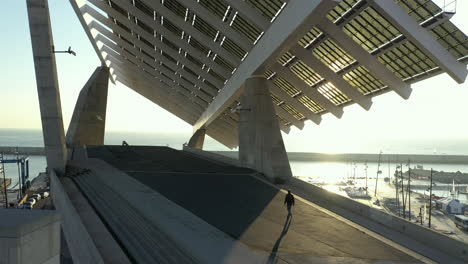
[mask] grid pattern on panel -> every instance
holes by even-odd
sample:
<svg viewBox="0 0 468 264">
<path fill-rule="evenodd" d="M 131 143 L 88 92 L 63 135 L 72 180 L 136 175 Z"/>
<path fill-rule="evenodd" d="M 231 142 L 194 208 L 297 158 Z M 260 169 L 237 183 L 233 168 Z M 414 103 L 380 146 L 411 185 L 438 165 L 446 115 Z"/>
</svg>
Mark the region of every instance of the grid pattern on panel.
<svg viewBox="0 0 468 264">
<path fill-rule="evenodd" d="M 317 90 L 329 100 L 334 104 L 338 106 L 339 105 L 346 103 L 350 101 L 350 99 L 333 85 L 331 82 L 324 83 L 326 84 L 320 86 Z"/>
<path fill-rule="evenodd" d="M 288 52 L 285 53 L 281 56 L 279 57 L 277 61 L 279 61 L 277 62 L 284 66 L 292 62 L 295 58 L 295 57 L 292 53 Z"/>
<path fill-rule="evenodd" d="M 203 111 L 213 96 L 229 78 L 250 51 L 250 44 L 254 45 L 264 32 L 243 12 L 232 7 L 223 0 L 193 0 L 193 6 L 207 10 L 210 16 L 187 9 L 179 0 L 124 0 L 143 12 L 143 19 L 133 16 L 135 9 L 128 11 L 113 2 L 123 0 L 105 0 L 115 11 L 122 15 L 112 19 L 120 34 L 114 32 L 118 39 L 119 53 L 123 60 L 136 66 L 150 78 L 156 78 L 182 94 Z M 368 5 L 370 0 L 342 0 L 328 14 L 324 14 L 364 49 L 374 56 L 394 74 L 405 81 L 432 73 L 438 66 L 415 45 L 407 39 L 375 9 Z M 285 93 L 277 93 L 283 96 L 290 96 L 315 114 L 324 114 L 327 110 L 323 106 L 304 94 L 301 89 L 315 89 L 333 104 L 340 107 L 353 102 L 340 88 L 324 78 L 314 70 L 314 65 L 308 65 L 290 52 L 286 52 L 276 60 L 281 66 L 278 73 L 267 69 L 263 75 Z M 313 26 L 297 43 L 308 51 L 308 56 L 314 56 L 363 95 L 373 96 L 383 89 L 389 89 L 385 84 L 357 61 L 334 41 L 332 37 Z M 443 22 L 442 10 L 430 0 L 395 0 L 411 16 L 430 31 L 435 39 L 454 56 L 458 58 L 468 58 L 468 39 L 460 30 L 449 21 Z M 270 21 L 274 20 L 286 5 L 287 0 L 238 0 L 242 1 Z M 287 104 L 283 98 L 271 93 L 272 102 L 289 113 L 283 117 L 277 116 L 280 123 L 287 126 L 291 126 L 292 117 L 300 121 L 307 119 L 298 109 L 304 109 L 295 103 Z M 233 114 L 228 111 L 225 115 L 236 123 L 237 112 Z M 282 74 L 291 76 L 290 71 L 295 75 L 289 79 L 281 78 Z M 187 47 L 187 43 L 199 52 L 189 52 L 192 48 Z M 158 4 L 168 9 L 157 9 Z M 231 27 L 224 33 L 223 27 Z M 120 47 L 125 51 L 121 54 Z"/>
<path fill-rule="evenodd" d="M 193 27 L 193 28 L 219 45 L 229 53 L 240 60 L 244 58 L 248 52 L 242 48 L 234 41 L 225 36 L 209 23 L 188 9 L 177 0 L 165 0 L 158 3 L 167 9 L 160 12 L 170 12 L 181 20 Z M 159 24 L 169 31 L 174 34 L 175 39 L 180 39 L 187 42 L 193 47 L 207 56 L 213 56 L 213 61 L 222 68 L 229 72 L 233 72 L 237 66 L 233 64 L 218 54 L 214 55 L 210 48 L 198 40 L 193 36 L 184 31 L 170 20 L 158 13 L 158 10 L 154 10 L 141 0 L 130 1 L 130 3 L 147 17 Z M 210 12 L 214 18 L 226 23 L 252 43 L 256 41 L 262 32 L 254 25 L 240 15 L 222 0 L 199 0 L 198 4 Z M 142 22 L 136 17 L 134 17 L 123 8 L 111 1 L 105 2 L 125 17 L 131 17 L 135 24 L 148 33 L 157 37 L 171 48 L 187 57 L 187 53 L 171 42 L 167 42 L 168 39 L 150 25 Z M 117 25 L 129 33 L 133 34 L 129 28 L 116 20 Z M 227 81 L 218 74 L 210 74 L 218 78 L 222 82 Z M 145 44 L 151 45 L 152 39 L 144 39 Z M 204 69 L 205 65 L 201 63 L 194 63 Z M 195 58 L 191 57 L 189 60 L 193 62 Z M 172 62 L 174 58 L 169 58 Z M 174 63 L 179 63 L 176 59 Z M 137 38 L 141 37 L 137 34 Z M 281 10 L 278 7 L 277 11 Z"/>
<path fill-rule="evenodd" d="M 431 32 L 434 38 L 456 58 L 460 58 L 468 56 L 468 37 L 462 32 L 451 22 L 447 21 L 434 28 Z"/>
<path fill-rule="evenodd" d="M 347 12 L 355 5 L 360 1 L 358 0 L 345 0 L 343 1 L 342 1 L 334 8 L 327 14 L 327 18 L 334 22 L 340 18 Z"/>
<path fill-rule="evenodd" d="M 219 80 L 224 83 L 226 80 L 226 79 L 211 69 L 210 69 L 208 73 Z"/>
<path fill-rule="evenodd" d="M 238 13 L 231 7 L 222 0 L 200 0 L 199 4 L 211 12 L 220 19 L 225 22 L 229 22 L 232 28 L 248 39 L 252 42 L 256 41 L 260 35 L 262 31 L 254 25 L 253 25 L 241 15 Z"/>
<path fill-rule="evenodd" d="M 207 79 L 203 80 L 203 84 L 204 83 L 210 87 L 218 91 L 219 93 L 219 89 L 213 84 L 207 80 L 205 80 Z"/>
<path fill-rule="evenodd" d="M 139 20 L 130 14 L 125 14 L 123 9 L 114 3 L 113 4 L 112 8 L 126 17 L 130 17 L 132 19 L 126 22 L 131 21 L 150 35 L 154 35 L 154 29 Z M 149 41 L 135 33 L 130 32 L 144 44 L 159 53 L 171 63 L 178 66 L 179 62 L 167 53 L 155 48 Z M 161 18 L 160 20 L 163 26 L 177 36 L 182 36 L 182 31 L 176 26 L 168 20 Z M 178 53 L 181 49 L 176 45 L 163 36 L 159 36 L 159 40 L 168 48 Z M 115 34 L 130 45 L 136 48 L 146 56 L 153 62 L 155 62 L 155 58 L 141 48 L 135 46 L 131 41 L 126 39 L 122 36 Z M 135 7 L 139 8 L 144 14 L 149 16 L 151 12 L 147 6 L 140 2 L 135 2 Z M 183 70 L 193 76 L 194 80 L 200 77 L 193 70 L 185 66 L 182 66 Z M 177 72 L 163 63 L 159 62 L 160 66 L 166 70 L 174 74 Z M 181 13 L 182 8 L 176 6 L 175 2 L 168 1 L 166 4 L 173 4 L 172 7 L 174 11 L 179 10 L 179 16 Z M 143 61 L 146 66 L 152 69 L 156 69 L 146 61 Z M 120 27 L 125 30 L 127 27 L 114 19 L 116 24 L 120 23 Z M 181 76 L 182 80 L 186 81 L 190 84 L 195 85 L 187 79 Z M 136 57 L 131 51 L 124 49 L 132 55 Z M 207 91 L 201 90 L 205 95 Z M 154 10 L 152 14 L 155 14 Z"/>
<path fill-rule="evenodd" d="M 222 42 L 222 44 L 221 46 L 226 50 L 237 57 L 237 58 L 242 59 L 246 56 L 247 52 L 238 45 L 235 42 L 228 38 L 224 38 L 221 42 Z"/>
<path fill-rule="evenodd" d="M 344 32 L 350 37 L 352 38 L 366 50 L 369 52 L 381 46 L 402 34 L 392 25 L 374 9 L 372 7 L 368 7 L 357 16 L 347 23 L 343 28 Z"/>
<path fill-rule="evenodd" d="M 228 11 L 228 5 L 222 1 L 216 0 L 200 0 L 199 2 L 202 6 L 208 10 L 214 15 L 218 17 L 219 19 L 224 20 L 229 16 Z"/>
<path fill-rule="evenodd" d="M 290 96 L 292 97 L 301 92 L 285 79 L 281 77 L 278 77 L 273 80 L 273 83 L 278 87 L 284 91 Z"/>
<path fill-rule="evenodd" d="M 298 97 L 298 101 L 305 105 L 306 107 L 316 114 L 317 114 L 322 112 L 326 110 L 320 105 L 307 96 L 303 95 L 305 96 L 302 96 Z"/>
<path fill-rule="evenodd" d="M 314 27 L 308 31 L 298 42 L 301 46 L 305 48 L 314 43 L 320 39 L 325 37 L 325 36 L 318 28 Z"/>
<path fill-rule="evenodd" d="M 290 67 L 290 70 L 301 79 L 310 86 L 311 86 L 323 80 L 323 78 L 318 74 L 310 67 L 307 64 L 300 60 L 297 61 L 297 62 Z"/>
<path fill-rule="evenodd" d="M 365 95 L 380 90 L 385 87 L 384 83 L 378 79 L 373 75 L 363 66 L 360 66 L 356 68 L 343 75 L 343 79 L 344 79 L 354 87 L 358 89 L 358 91 Z"/>
<path fill-rule="evenodd" d="M 175 14 L 180 17 L 185 19 L 186 15 L 186 8 L 176 0 L 165 0 L 161 3 L 165 6 Z"/>
<path fill-rule="evenodd" d="M 142 11 L 145 14 L 149 17 L 155 19 L 155 13 L 153 9 L 148 6 L 140 0 L 134 0 L 135 7 Z"/>
<path fill-rule="evenodd" d="M 174 24 L 169 20 L 163 17 L 161 20 L 161 24 L 167 29 L 173 33 L 179 38 L 181 38 L 183 33 L 183 30 L 179 28 L 179 27 Z"/>
<path fill-rule="evenodd" d="M 447 21 L 442 23 L 431 30 L 433 37 L 456 58 L 461 58 L 468 55 L 468 37 L 460 31 L 451 21 Z M 398 4 L 404 8 L 407 12 L 411 16 L 421 23 L 444 12 L 440 7 L 430 0 L 398 0 Z M 449 2 L 447 3 L 454 4 Z"/>
<path fill-rule="evenodd" d="M 274 94 L 272 93 L 270 93 L 272 100 L 272 101 L 275 105 L 279 105 L 282 101 L 281 99 Z"/>
<path fill-rule="evenodd" d="M 285 1 L 279 0 L 246 0 L 246 2 L 252 6 L 257 10 L 270 21 L 273 21 L 276 16 L 277 16 L 284 6 L 285 5 Z"/>
<path fill-rule="evenodd" d="M 238 13 L 235 16 L 235 18 L 232 23 L 231 26 L 243 35 L 248 39 L 253 42 L 256 42 L 262 33 L 262 30 L 261 30 L 249 21 L 244 18 L 243 17 L 243 16 Z"/>
<path fill-rule="evenodd" d="M 427 72 L 437 67 L 435 63 L 410 41 L 408 41 L 399 45 L 387 52 L 379 56 L 379 60 L 389 69 L 399 77 L 405 80 Z"/>
<path fill-rule="evenodd" d="M 336 72 L 345 68 L 351 64 L 356 60 L 352 56 L 347 53 L 333 41 L 328 39 L 321 44 L 315 48 L 314 48 L 312 52 L 314 55 L 316 57 L 332 70 Z"/>
<path fill-rule="evenodd" d="M 192 21 L 194 21 L 192 23 L 193 27 L 197 29 L 198 31 L 202 32 L 208 37 L 213 40 L 219 40 L 217 39 L 218 35 L 218 31 L 212 26 L 210 24 L 200 17 L 194 17 Z"/>
<path fill-rule="evenodd" d="M 305 119 L 305 116 L 291 106 L 285 103 L 284 103 L 279 106 L 281 107 L 294 117 L 294 118 L 298 120 L 302 120 Z"/>
<path fill-rule="evenodd" d="M 269 69 L 267 69 L 264 73 L 263 75 L 265 78 L 270 80 L 272 78 L 277 74 L 273 71 Z"/>
<path fill-rule="evenodd" d="M 235 68 L 235 66 L 230 63 L 222 57 L 220 56 L 216 56 L 214 60 L 214 62 L 228 70 L 229 72 L 233 72 Z"/>
<path fill-rule="evenodd" d="M 273 103 L 284 109 L 286 111 L 297 120 L 304 120 L 305 118 L 305 116 L 293 107 L 289 105 L 285 102 L 279 97 L 273 93 L 270 93 L 272 98 Z"/>
<path fill-rule="evenodd" d="M 190 36 L 188 39 L 188 43 L 193 47 L 199 51 L 206 56 L 209 54 L 211 50 L 205 45 L 201 43 L 201 42 Z M 222 64 L 221 66 L 223 66 Z"/>
<path fill-rule="evenodd" d="M 397 0 L 397 3 L 406 10 L 407 13 L 420 23 L 432 17 L 441 12 L 442 12 L 442 9 L 438 6 L 431 0 Z"/>
</svg>

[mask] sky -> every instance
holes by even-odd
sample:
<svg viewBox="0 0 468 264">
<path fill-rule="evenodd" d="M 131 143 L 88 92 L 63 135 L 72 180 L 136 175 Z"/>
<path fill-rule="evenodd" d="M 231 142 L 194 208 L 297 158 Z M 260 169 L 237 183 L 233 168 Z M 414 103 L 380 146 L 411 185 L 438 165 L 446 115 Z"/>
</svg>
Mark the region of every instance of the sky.
<svg viewBox="0 0 468 264">
<path fill-rule="evenodd" d="M 468 155 L 468 123 L 464 118 L 468 113 L 468 83 L 458 85 L 446 73 L 412 85 L 413 93 L 406 101 L 393 92 L 373 98 L 373 106 L 368 112 L 356 105 L 345 107 L 343 117 L 338 119 L 330 114 L 325 114 L 319 126 L 307 120 L 303 131 L 293 127 L 288 135 L 283 134 L 287 151 L 334 152 L 356 152 L 363 149 L 377 153 L 379 148 L 397 151 L 403 147 L 417 144 L 429 149 L 445 148 L 449 150 L 448 144 L 466 145 Z M 2 15 L 0 21 L 2 28 L 2 38 L 0 42 L 0 128 L 40 129 L 41 125 L 32 53 L 25 0 L 0 0 L 2 4 Z M 57 54 L 56 58 L 65 130 L 70 121 L 79 91 L 100 62 L 76 16 L 67 0 L 49 0 L 54 43 L 56 50 L 65 50 L 70 46 L 77 53 L 76 57 L 66 54 Z M 118 82 L 116 85 L 110 83 L 107 108 L 106 132 L 113 131 L 141 132 L 158 134 L 163 133 L 179 134 L 188 140 L 192 132 L 191 126 Z M 466 35 L 468 31 L 468 0 L 459 0 L 456 13 L 452 20 Z M 207 143 L 215 149 L 224 149 L 221 145 L 208 138 Z"/>
</svg>

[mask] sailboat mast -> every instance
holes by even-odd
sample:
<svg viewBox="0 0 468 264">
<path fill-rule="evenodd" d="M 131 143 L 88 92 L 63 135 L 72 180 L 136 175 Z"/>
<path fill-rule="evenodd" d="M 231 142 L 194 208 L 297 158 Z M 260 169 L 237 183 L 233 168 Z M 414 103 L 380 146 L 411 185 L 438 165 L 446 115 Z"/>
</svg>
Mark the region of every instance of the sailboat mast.
<svg viewBox="0 0 468 264">
<path fill-rule="evenodd" d="M 431 215 L 432 209 L 432 186 L 433 174 L 433 170 L 431 167 L 430 182 L 430 197 L 429 202 L 430 200 L 429 207 L 429 228 L 431 228 L 431 217 L 432 213 Z"/>
<path fill-rule="evenodd" d="M 396 197 L 395 195 L 396 200 L 396 204 L 397 208 L 398 216 L 400 216 L 400 207 L 399 194 L 398 190 L 399 191 L 398 174 L 398 166 L 396 166 L 394 181 L 395 183 Z"/>
<path fill-rule="evenodd" d="M 410 185 L 411 171 L 410 160 L 408 160 L 408 190 L 407 194 L 408 198 L 408 205 L 409 217 L 408 215 L 410 222 L 411 220 L 411 189 Z"/>
<path fill-rule="evenodd" d="M 406 220 L 406 205 L 405 192 L 404 183 L 403 170 L 403 166 L 401 162 L 400 164 L 400 172 L 401 184 L 402 198 L 403 216 Z"/>
<path fill-rule="evenodd" d="M 366 183 L 365 181 L 366 185 L 366 192 L 368 192 L 368 176 L 367 171 L 368 167 L 367 164 L 367 160 L 365 163 L 365 175 L 366 179 L 365 177 Z"/>
<path fill-rule="evenodd" d="M 376 178 L 375 191 L 374 195 L 376 198 L 377 192 L 378 180 L 380 171 L 380 167 L 381 157 L 382 151 L 380 151 L 379 156 L 378 163 L 377 174 Z"/>
</svg>

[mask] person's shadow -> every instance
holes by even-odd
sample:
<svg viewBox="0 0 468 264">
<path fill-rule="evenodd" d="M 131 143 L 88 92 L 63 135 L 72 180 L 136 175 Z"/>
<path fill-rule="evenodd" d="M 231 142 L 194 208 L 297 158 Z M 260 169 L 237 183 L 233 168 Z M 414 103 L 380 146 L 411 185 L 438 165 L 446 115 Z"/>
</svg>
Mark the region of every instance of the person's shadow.
<svg viewBox="0 0 468 264">
<path fill-rule="evenodd" d="M 282 231 L 274 246 L 273 247 L 267 262 L 269 264 L 277 263 L 275 262 L 278 249 L 283 238 L 287 233 L 289 229 L 290 225 L 292 221 L 292 214 L 288 214 Z"/>
</svg>

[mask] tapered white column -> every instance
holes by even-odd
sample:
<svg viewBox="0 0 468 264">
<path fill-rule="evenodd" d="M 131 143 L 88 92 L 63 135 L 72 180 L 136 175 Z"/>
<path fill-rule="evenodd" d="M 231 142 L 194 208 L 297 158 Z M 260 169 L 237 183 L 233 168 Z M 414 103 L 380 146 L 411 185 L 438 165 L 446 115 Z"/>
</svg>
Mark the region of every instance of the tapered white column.
<svg viewBox="0 0 468 264">
<path fill-rule="evenodd" d="M 47 0 L 27 0 L 27 7 L 32 47 L 35 69 L 36 79 L 39 101 L 43 135 L 48 169 L 55 169 L 59 174 L 65 172 L 66 152 L 64 131 L 61 106 L 59 86 L 58 86 L 55 56 L 53 52 L 53 41 Z"/>
<path fill-rule="evenodd" d="M 203 149 L 203 147 L 206 131 L 205 129 L 198 129 L 192 136 L 189 141 L 188 146 L 192 148 L 201 149 Z"/>
<path fill-rule="evenodd" d="M 102 66 L 97 68 L 82 89 L 79 95 L 69 127 L 67 131 L 66 142 L 69 149 L 75 146 L 92 145 L 104 145 L 104 139 L 108 88 L 109 72 L 109 68 L 105 66 Z"/>
<path fill-rule="evenodd" d="M 239 160 L 244 166 L 252 168 L 262 173 L 270 180 L 275 181 L 279 178 L 286 180 L 292 176 L 288 158 L 284 145 L 278 121 L 276 117 L 274 108 L 269 90 L 269 81 L 263 77 L 251 77 L 245 82 L 245 86 L 241 101 L 239 128 Z"/>
</svg>

